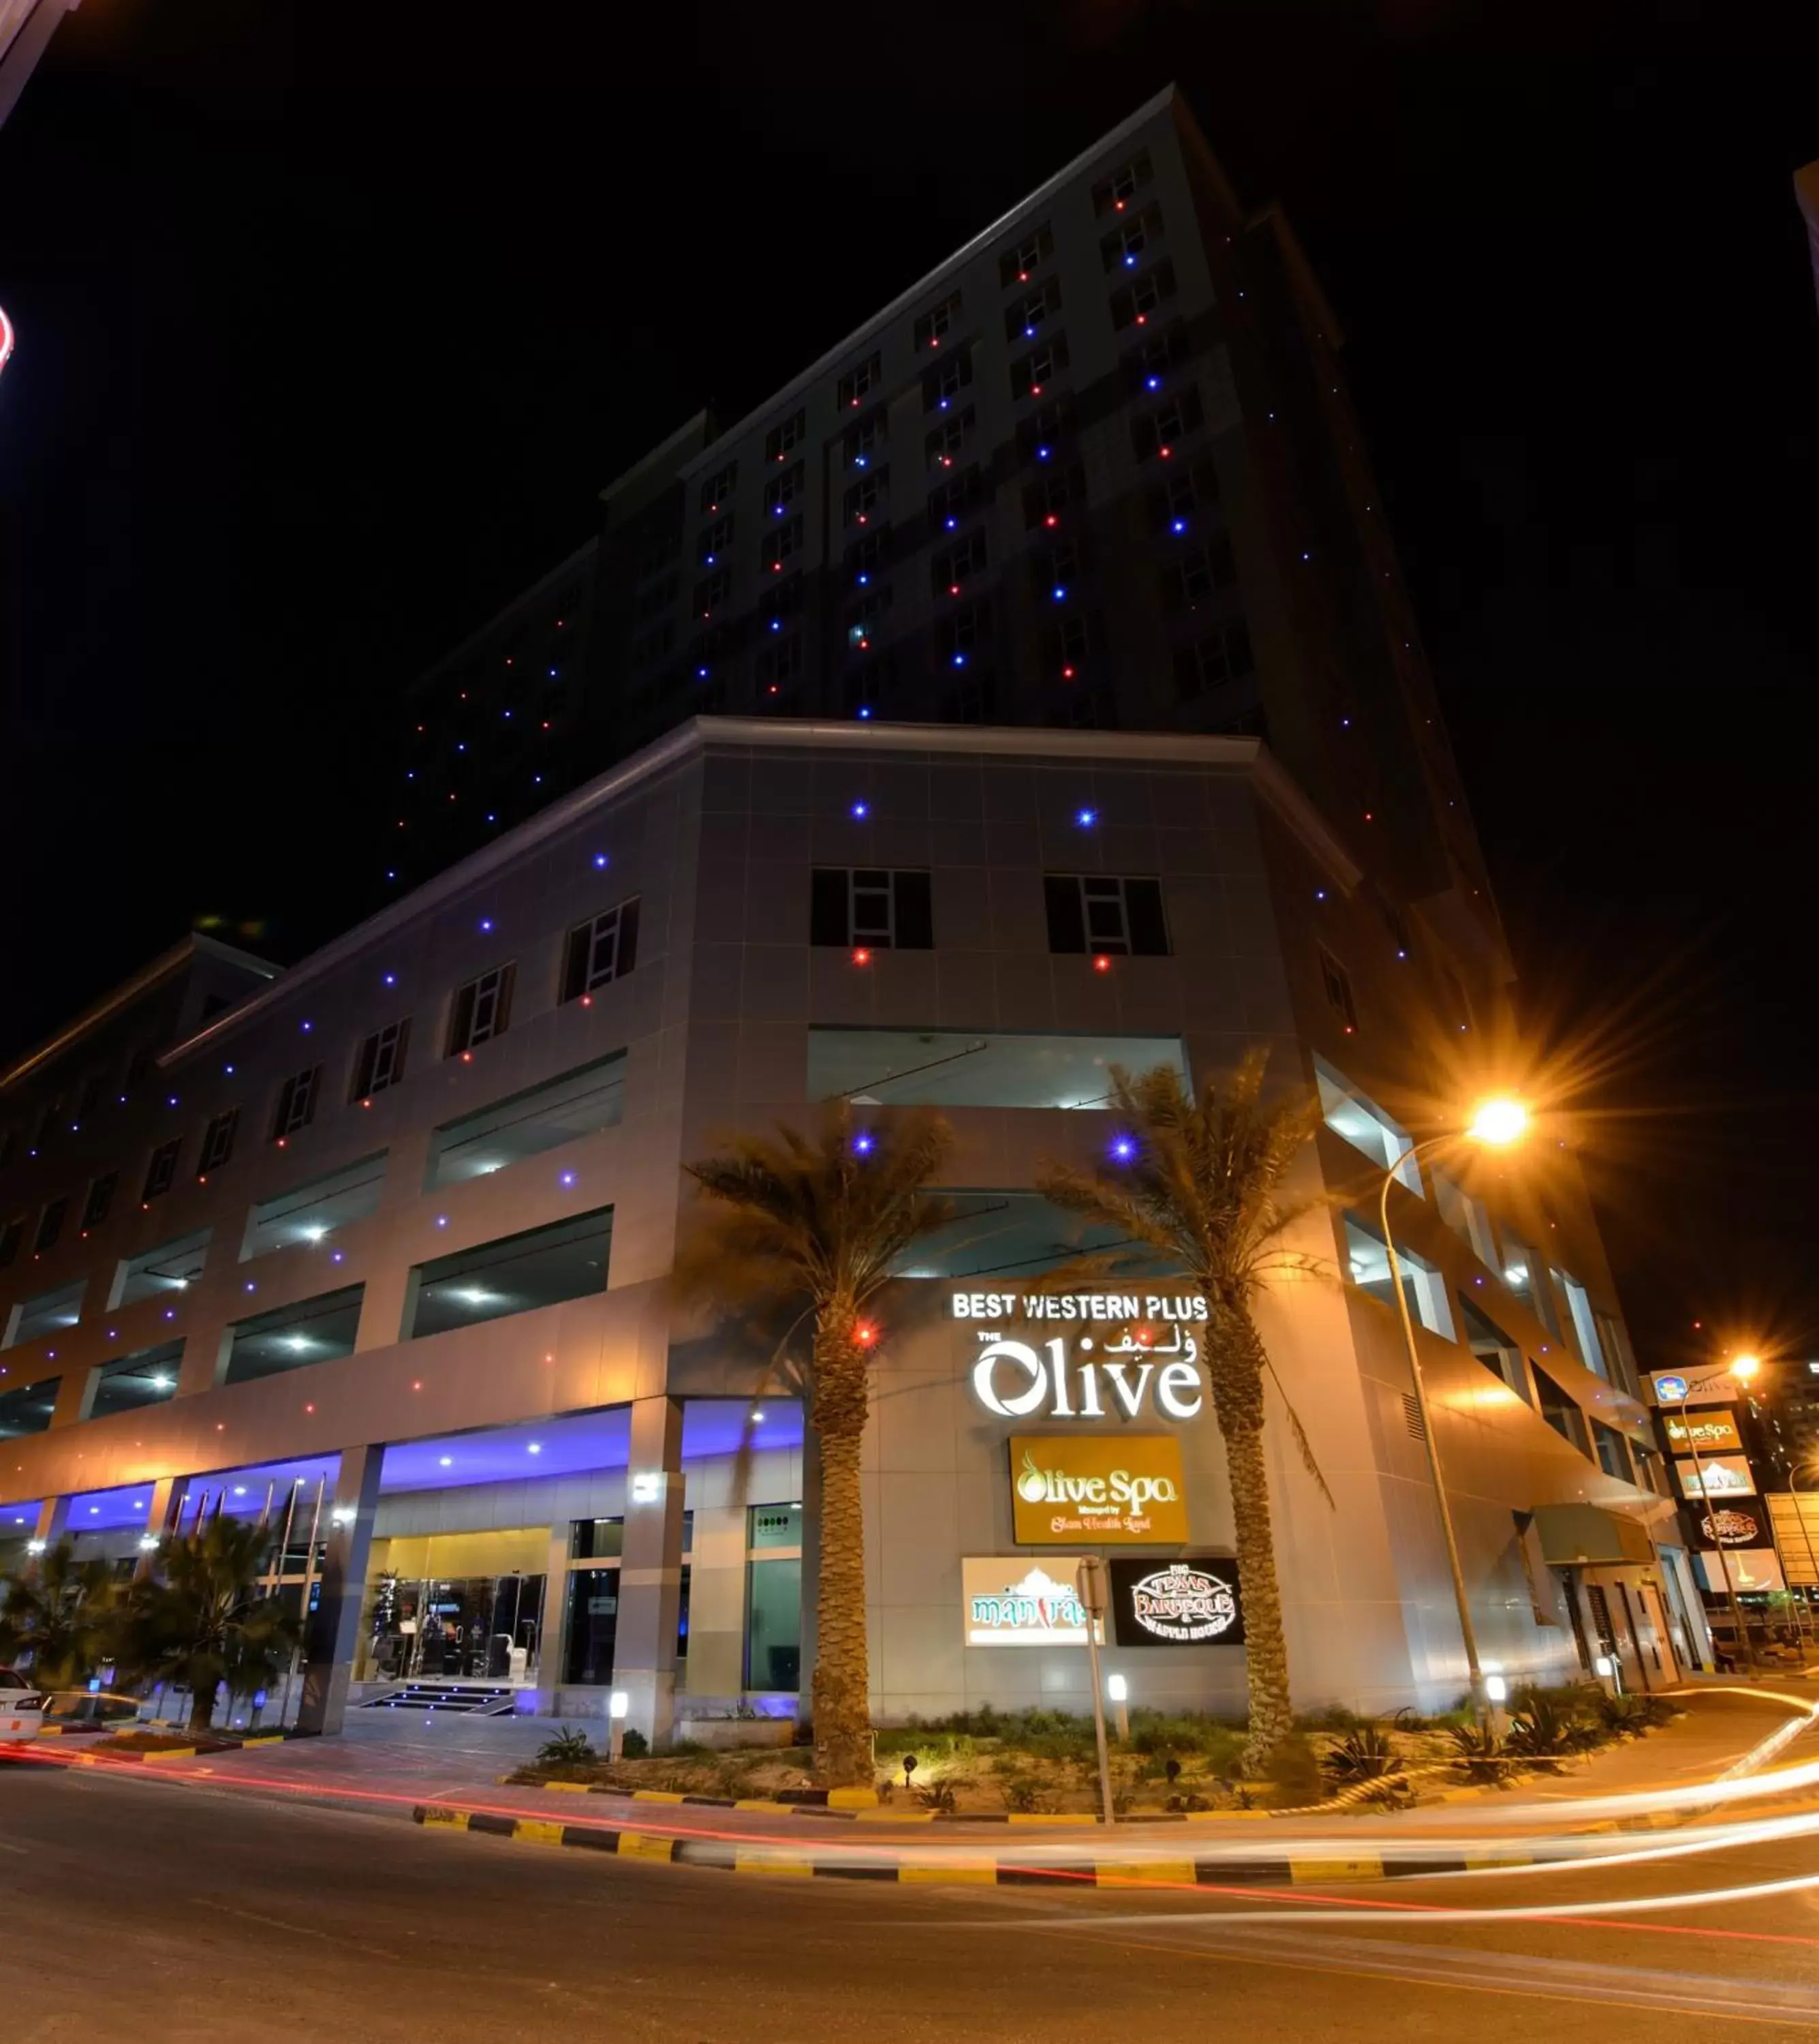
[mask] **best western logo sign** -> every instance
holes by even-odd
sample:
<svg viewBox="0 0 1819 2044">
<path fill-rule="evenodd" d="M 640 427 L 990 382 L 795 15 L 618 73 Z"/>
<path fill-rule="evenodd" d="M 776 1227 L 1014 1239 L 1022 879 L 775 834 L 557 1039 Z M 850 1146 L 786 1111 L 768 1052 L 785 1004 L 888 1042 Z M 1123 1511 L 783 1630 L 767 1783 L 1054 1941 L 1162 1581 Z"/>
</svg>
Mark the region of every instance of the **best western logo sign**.
<svg viewBox="0 0 1819 2044">
<path fill-rule="evenodd" d="M 973 1396 L 996 1417 L 1069 1420 L 1137 1419 L 1147 1407 L 1164 1420 L 1184 1422 L 1199 1417 L 1205 1402 L 1199 1333 L 1207 1319 L 1207 1301 L 1199 1297 L 1126 1294 L 1110 1292 L 1045 1294 L 961 1292 L 953 1296 L 953 1318 L 971 1323 L 979 1345 L 970 1372 Z M 1004 1331 L 1014 1321 L 1067 1322 L 1082 1331 L 1034 1339 L 1017 1339 Z"/>
<path fill-rule="evenodd" d="M 1172 1437 L 1077 1436 L 1013 1436 L 1008 1443 L 1013 1496 L 1014 1539 L 1020 1544 L 1180 1544 L 1188 1537 L 1180 1448 Z"/>
</svg>

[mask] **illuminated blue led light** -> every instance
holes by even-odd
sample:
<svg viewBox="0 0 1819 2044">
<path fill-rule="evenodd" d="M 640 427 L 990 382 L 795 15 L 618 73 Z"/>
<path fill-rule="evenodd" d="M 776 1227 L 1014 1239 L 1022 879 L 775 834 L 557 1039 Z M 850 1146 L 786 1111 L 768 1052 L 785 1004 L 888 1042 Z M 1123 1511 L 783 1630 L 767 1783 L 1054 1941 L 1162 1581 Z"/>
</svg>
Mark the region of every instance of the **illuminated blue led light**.
<svg viewBox="0 0 1819 2044">
<path fill-rule="evenodd" d="M 861 706 L 856 713 L 860 719 L 869 719 L 872 713 L 869 706 Z"/>
<path fill-rule="evenodd" d="M 1096 810 L 1091 808 L 1084 808 L 1076 812 L 1075 820 L 1078 826 L 1084 828 L 1092 827 L 1097 821 Z"/>
<path fill-rule="evenodd" d="M 1038 445 L 1035 450 L 1036 459 L 1045 461 L 1050 458 L 1050 450 L 1048 445 L 1045 444 Z"/>
<path fill-rule="evenodd" d="M 708 678 L 709 670 L 707 666 L 702 665 L 697 667 L 697 678 Z"/>
<path fill-rule="evenodd" d="M 850 814 L 854 820 L 862 820 L 867 819 L 869 813 L 869 804 L 862 800 L 854 801 L 850 807 Z"/>
<path fill-rule="evenodd" d="M 1134 1138 L 1128 1135 L 1120 1134 L 1113 1138 L 1109 1146 L 1109 1154 L 1116 1162 L 1126 1163 L 1133 1160 L 1137 1154 L 1137 1145 Z"/>
<path fill-rule="evenodd" d="M 565 1189 L 574 1187 L 578 1183 L 578 1174 L 574 1170 L 564 1170 L 558 1176 L 558 1183 Z"/>
<path fill-rule="evenodd" d="M 596 852 L 593 856 L 593 864 L 597 870 L 604 870 L 609 863 L 608 855 L 604 852 Z"/>
<path fill-rule="evenodd" d="M 1187 521 L 1183 518 L 1177 517 L 1171 521 L 1171 532 L 1178 536 L 1185 532 Z"/>
<path fill-rule="evenodd" d="M 1151 374 L 1146 378 L 1146 388 L 1149 390 L 1153 392 L 1160 388 L 1161 378 L 1157 375 Z"/>
<path fill-rule="evenodd" d="M 957 668 L 965 667 L 966 656 L 963 651 L 956 651 L 952 657 L 952 664 Z"/>
<path fill-rule="evenodd" d="M 1052 590 L 1053 599 L 1057 602 L 1065 601 L 1067 593 L 1065 586 L 1057 585 Z"/>
<path fill-rule="evenodd" d="M 950 515 L 946 517 L 944 523 L 946 529 L 951 531 L 956 528 L 957 522 L 957 517 L 953 515 Z"/>
<path fill-rule="evenodd" d="M 393 972 L 387 972 L 383 975 L 382 982 L 386 988 L 396 987 L 397 983 L 397 974 Z"/>
<path fill-rule="evenodd" d="M 870 1132 L 862 1131 L 854 1135 L 852 1146 L 854 1154 L 862 1156 L 870 1155 L 875 1146 L 875 1139 Z"/>
<path fill-rule="evenodd" d="M 1135 267 L 1138 259 L 1135 254 L 1126 253 L 1123 259 L 1124 267 L 1127 268 Z"/>
</svg>

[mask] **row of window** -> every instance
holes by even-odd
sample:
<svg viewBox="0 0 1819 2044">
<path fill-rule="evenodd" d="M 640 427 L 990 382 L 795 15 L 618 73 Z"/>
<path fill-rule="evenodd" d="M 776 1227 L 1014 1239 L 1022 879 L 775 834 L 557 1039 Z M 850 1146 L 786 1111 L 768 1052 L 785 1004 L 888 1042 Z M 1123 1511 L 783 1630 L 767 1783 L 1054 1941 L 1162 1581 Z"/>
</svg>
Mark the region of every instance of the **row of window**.
<svg viewBox="0 0 1819 2044">
<path fill-rule="evenodd" d="M 635 969 L 640 901 L 633 897 L 570 929 L 565 943 L 557 997 L 560 1005 L 581 999 Z M 481 974 L 455 992 L 443 1051 L 444 1057 L 466 1057 L 508 1027 L 516 966 L 509 961 Z M 351 1104 L 366 1103 L 404 1078 L 410 1042 L 412 1019 L 405 1016 L 384 1025 L 363 1039 L 353 1061 L 347 1097 Z M 281 1146 L 313 1121 L 322 1097 L 324 1066 L 317 1062 L 287 1078 L 280 1088 L 267 1139 Z M 199 1184 L 231 1161 L 240 1130 L 243 1110 L 236 1106 L 213 1116 L 202 1132 L 193 1167 Z M 178 1175 L 186 1139 L 179 1134 L 157 1146 L 150 1155 L 139 1195 L 144 1206 L 170 1192 Z M 120 1173 L 115 1169 L 92 1180 L 82 1209 L 80 1228 L 84 1235 L 108 1219 L 119 1187 Z M 32 1254 L 40 1258 L 57 1244 L 69 1216 L 71 1197 L 60 1195 L 42 1207 L 32 1233 Z M 0 1270 L 14 1263 L 25 1243 L 29 1217 L 15 1215 L 0 1227 Z"/>
<path fill-rule="evenodd" d="M 814 868 L 811 878 L 810 943 L 817 947 L 858 949 L 931 949 L 934 944 L 931 874 L 917 869 Z M 1169 947 L 1160 882 L 1154 878 L 1048 874 L 1044 882 L 1049 948 L 1055 955 L 1167 955 Z"/>
</svg>

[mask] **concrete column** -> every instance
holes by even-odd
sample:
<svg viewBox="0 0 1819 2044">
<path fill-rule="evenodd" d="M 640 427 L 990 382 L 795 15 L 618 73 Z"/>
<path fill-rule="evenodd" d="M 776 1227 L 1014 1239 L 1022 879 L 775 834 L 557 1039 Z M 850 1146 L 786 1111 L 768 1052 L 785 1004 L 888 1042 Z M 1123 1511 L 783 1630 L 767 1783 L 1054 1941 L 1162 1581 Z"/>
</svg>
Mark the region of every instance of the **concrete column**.
<svg viewBox="0 0 1819 2044">
<path fill-rule="evenodd" d="M 28 1554 L 34 1558 L 63 1537 L 68 1529 L 70 1498 L 66 1496 L 47 1499 L 40 1504 L 35 1531 L 28 1546 Z"/>
<path fill-rule="evenodd" d="M 803 1402 L 801 1570 L 801 1648 L 800 1664 L 798 1716 L 808 1720 L 812 1712 L 813 1681 L 818 1651 L 818 1612 L 820 1558 L 821 1463 L 819 1441 L 810 1414 L 810 1400 L 806 1396 Z"/>
<path fill-rule="evenodd" d="M 163 1540 L 171 1533 L 188 1479 L 167 1477 L 154 1483 L 146 1521 L 146 1535 Z M 150 1577 L 157 1558 L 155 1550 L 142 1547 L 136 1561 L 134 1581 L 144 1581 Z"/>
<path fill-rule="evenodd" d="M 628 1723 L 654 1742 L 670 1737 L 673 1724 L 684 1498 L 681 1472 L 682 1404 L 666 1396 L 636 1400 L 631 1406 L 627 1501 L 620 1581 L 613 1687 L 629 1692 Z"/>
<path fill-rule="evenodd" d="M 570 1522 L 562 1519 L 551 1527 L 546 1565 L 544 1598 L 540 1631 L 539 1688 L 548 1696 L 550 1712 L 559 1716 L 558 1700 L 566 1659 L 569 1608 L 568 1567 L 571 1535 Z"/>
<path fill-rule="evenodd" d="M 743 1497 L 734 1503 L 705 1508 L 698 1502 L 693 1506 L 690 1561 L 689 1648 L 686 1669 L 686 1689 L 690 1697 L 736 1698 L 743 1686 L 745 1604 L 748 1513 Z"/>
<path fill-rule="evenodd" d="M 384 1451 L 382 1444 L 343 1449 L 328 1527 L 317 1611 L 307 1623 L 303 1689 L 297 1723 L 297 1731 L 333 1734 L 341 1731 L 359 1633 Z"/>
</svg>

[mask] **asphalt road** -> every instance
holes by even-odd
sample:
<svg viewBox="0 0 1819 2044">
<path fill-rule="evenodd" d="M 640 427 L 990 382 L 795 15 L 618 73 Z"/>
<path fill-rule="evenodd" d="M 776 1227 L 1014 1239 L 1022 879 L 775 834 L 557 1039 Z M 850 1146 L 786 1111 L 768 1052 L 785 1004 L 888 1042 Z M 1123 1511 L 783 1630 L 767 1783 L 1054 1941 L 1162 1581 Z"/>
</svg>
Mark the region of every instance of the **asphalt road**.
<svg viewBox="0 0 1819 2044">
<path fill-rule="evenodd" d="M 9 2044 L 63 2044 L 128 2033 L 198 2044 L 305 2034 L 385 2044 L 461 2039 L 730 2044 L 992 2039 L 992 2044 L 1072 2044 L 1082 2038 L 1198 2044 L 1237 2023 L 1287 2044 L 1453 2044 L 1545 2027 L 1549 2044 L 1819 2034 L 1819 1835 L 1629 1865 L 1334 1888 L 1333 1898 L 950 1888 L 778 1880 L 635 1864 L 473 1836 L 428 1834 L 397 1817 L 261 1800 L 243 1792 L 65 1769 L 0 1769 L 0 2028 Z M 1552 1914 L 1591 1902 L 1809 1880 L 1813 1887 L 1598 1920 Z M 1550 1911 L 1545 1920 L 1454 1921 L 1447 1911 L 1520 1907 Z"/>
</svg>

